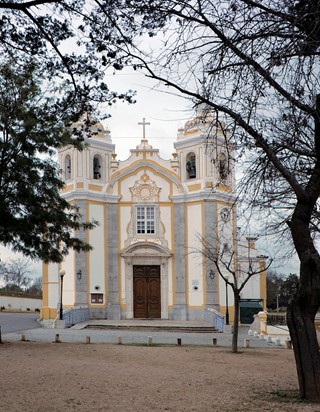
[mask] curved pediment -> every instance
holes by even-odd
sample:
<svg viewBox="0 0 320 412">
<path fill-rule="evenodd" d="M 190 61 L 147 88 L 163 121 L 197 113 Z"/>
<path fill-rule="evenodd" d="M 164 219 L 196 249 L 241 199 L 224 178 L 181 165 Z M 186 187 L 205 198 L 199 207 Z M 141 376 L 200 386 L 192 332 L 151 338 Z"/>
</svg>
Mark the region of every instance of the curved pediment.
<svg viewBox="0 0 320 412">
<path fill-rule="evenodd" d="M 145 256 L 169 257 L 173 256 L 170 250 L 164 246 L 156 243 L 151 242 L 141 241 L 142 242 L 137 242 L 126 247 L 122 250 L 120 254 L 122 257 Z"/>
<path fill-rule="evenodd" d="M 186 191 L 181 182 L 178 176 L 173 172 L 154 161 L 145 159 L 147 160 L 140 160 L 136 161 L 125 168 L 121 170 L 119 170 L 113 174 L 107 187 L 107 192 L 110 193 L 117 182 L 123 180 L 128 176 L 140 170 L 145 170 L 150 169 L 168 181 L 173 183 L 176 187 L 179 194 L 184 194 Z"/>
</svg>

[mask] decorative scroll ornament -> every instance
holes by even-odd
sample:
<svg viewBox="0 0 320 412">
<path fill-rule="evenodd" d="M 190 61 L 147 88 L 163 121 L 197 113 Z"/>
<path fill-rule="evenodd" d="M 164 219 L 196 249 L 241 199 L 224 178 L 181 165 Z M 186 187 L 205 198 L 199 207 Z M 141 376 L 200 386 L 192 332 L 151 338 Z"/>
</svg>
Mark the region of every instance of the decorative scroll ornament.
<svg viewBox="0 0 320 412">
<path fill-rule="evenodd" d="M 139 181 L 138 179 L 130 189 L 132 196 L 132 201 L 135 202 L 147 201 L 154 202 L 159 202 L 159 193 L 161 189 L 156 185 L 155 181 L 151 181 L 148 175 L 144 172 Z"/>
</svg>

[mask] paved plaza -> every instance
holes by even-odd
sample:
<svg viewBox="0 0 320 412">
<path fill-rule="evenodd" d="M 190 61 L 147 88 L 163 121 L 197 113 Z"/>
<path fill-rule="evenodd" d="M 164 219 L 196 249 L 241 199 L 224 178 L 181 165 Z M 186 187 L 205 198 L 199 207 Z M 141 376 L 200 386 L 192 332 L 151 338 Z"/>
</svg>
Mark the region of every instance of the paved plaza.
<svg viewBox="0 0 320 412">
<path fill-rule="evenodd" d="M 67 343 L 87 343 L 89 338 L 90 343 L 103 343 L 116 344 L 120 341 L 124 344 L 132 344 L 143 345 L 151 342 L 156 345 L 176 345 L 179 338 L 181 341 L 182 345 L 195 345 L 212 346 L 215 338 L 218 346 L 225 347 L 231 347 L 232 339 L 232 333 L 220 333 L 202 332 L 194 331 L 192 322 L 185 322 L 161 321 L 157 322 L 129 321 L 112 321 L 101 320 L 97 321 L 90 321 L 79 324 L 67 329 L 47 328 L 40 328 L 21 330 L 9 333 L 2 333 L 2 340 L 6 342 L 12 342 L 24 339 L 37 342 L 54 342 L 56 339 L 56 335 L 59 335 L 59 341 Z M 239 347 L 245 346 L 245 340 L 250 339 L 250 347 L 257 348 L 284 348 L 284 336 L 281 340 L 281 345 L 276 344 L 276 336 L 272 336 L 272 342 L 268 342 L 267 337 L 260 339 L 260 337 L 248 336 L 249 326 L 240 326 L 238 341 Z M 164 330 L 159 329 L 157 325 L 162 325 Z M 172 330 L 166 330 L 168 326 L 173 327 Z M 190 327 L 190 332 L 186 332 L 187 327 Z"/>
</svg>

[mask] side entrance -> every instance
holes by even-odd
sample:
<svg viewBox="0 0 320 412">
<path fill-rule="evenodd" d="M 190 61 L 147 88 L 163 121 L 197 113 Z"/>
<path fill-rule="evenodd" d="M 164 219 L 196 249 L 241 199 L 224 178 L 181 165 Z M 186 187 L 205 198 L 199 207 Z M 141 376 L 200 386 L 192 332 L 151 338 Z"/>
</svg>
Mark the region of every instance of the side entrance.
<svg viewBox="0 0 320 412">
<path fill-rule="evenodd" d="M 143 266 L 141 265 L 133 265 L 133 289 L 134 311 L 134 318 L 161 318 L 161 309 L 160 266 L 156 265 Z"/>
</svg>

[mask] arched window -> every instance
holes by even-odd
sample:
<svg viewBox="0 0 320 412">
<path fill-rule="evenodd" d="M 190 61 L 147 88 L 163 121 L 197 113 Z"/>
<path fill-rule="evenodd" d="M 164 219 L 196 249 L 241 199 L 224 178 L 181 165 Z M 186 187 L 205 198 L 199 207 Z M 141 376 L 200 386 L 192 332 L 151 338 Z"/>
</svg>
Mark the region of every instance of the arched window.
<svg viewBox="0 0 320 412">
<path fill-rule="evenodd" d="M 66 180 L 71 179 L 71 159 L 70 155 L 67 155 L 65 158 L 65 178 Z"/>
<path fill-rule="evenodd" d="M 229 173 L 229 169 L 228 162 L 226 155 L 224 153 L 220 153 L 219 158 L 218 166 L 219 176 L 222 181 L 226 181 L 228 177 Z"/>
<path fill-rule="evenodd" d="M 189 152 L 186 158 L 186 165 L 187 177 L 188 179 L 192 179 L 196 178 L 196 157 L 194 153 L 193 152 Z"/>
<path fill-rule="evenodd" d="M 96 179 L 101 179 L 101 172 L 102 172 L 101 168 L 102 160 L 101 162 L 101 157 L 99 155 L 95 155 L 93 159 L 93 178 Z"/>
</svg>

